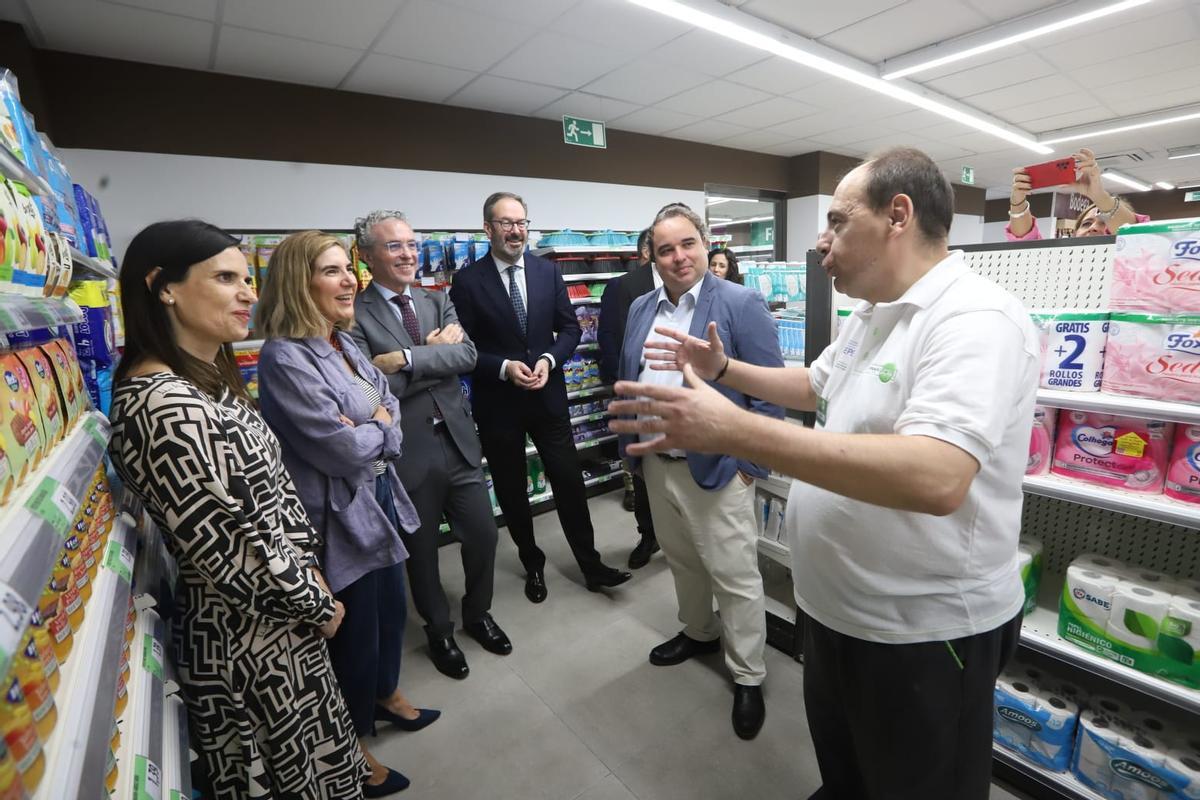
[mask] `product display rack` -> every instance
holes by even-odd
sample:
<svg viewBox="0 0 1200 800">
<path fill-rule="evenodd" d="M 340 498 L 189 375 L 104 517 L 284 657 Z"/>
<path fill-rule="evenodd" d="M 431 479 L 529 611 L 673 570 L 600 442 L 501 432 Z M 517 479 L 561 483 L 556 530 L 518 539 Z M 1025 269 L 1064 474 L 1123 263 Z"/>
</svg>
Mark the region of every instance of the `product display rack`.
<svg viewBox="0 0 1200 800">
<path fill-rule="evenodd" d="M 47 197 L 52 195 L 53 191 L 49 184 L 40 176 L 35 174 L 23 163 L 14 156 L 6 147 L 0 146 L 0 172 L 8 179 L 18 181 L 24 184 L 32 194 Z"/>
<path fill-rule="evenodd" d="M 41 328 L 51 328 L 80 322 L 83 318 L 82 309 L 73 301 L 68 298 L 33 298 L 4 293 L 0 295 L 0 335 Z"/>
<path fill-rule="evenodd" d="M 117 273 L 112 264 L 87 255 L 72 246 L 71 251 L 72 260 L 78 269 L 88 273 L 88 277 L 113 280 L 117 279 Z"/>
<path fill-rule="evenodd" d="M 146 798 L 162 798 L 164 751 L 164 717 L 164 686 L 163 682 L 164 646 L 164 625 L 158 614 L 151 607 L 138 610 L 130 654 L 130 673 L 128 687 L 128 704 L 120 723 L 122 738 L 117 761 L 119 770 L 117 789 L 113 796 L 117 800 L 142 800 Z"/>
</svg>

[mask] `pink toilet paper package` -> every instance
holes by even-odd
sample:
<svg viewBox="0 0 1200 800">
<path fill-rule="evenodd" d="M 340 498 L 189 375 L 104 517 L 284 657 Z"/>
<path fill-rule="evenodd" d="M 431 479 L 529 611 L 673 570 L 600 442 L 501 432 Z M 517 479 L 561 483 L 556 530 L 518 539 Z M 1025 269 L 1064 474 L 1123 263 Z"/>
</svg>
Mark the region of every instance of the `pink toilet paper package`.
<svg viewBox="0 0 1200 800">
<path fill-rule="evenodd" d="M 1110 305 L 1113 309 L 1149 311 L 1163 313 L 1200 313 L 1200 217 L 1122 226 L 1118 233 L 1114 247 L 1113 274 Z"/>
<path fill-rule="evenodd" d="M 1166 315 L 1113 312 L 1106 347 L 1102 388 L 1106 392 L 1179 402 L 1200 403 L 1200 315 Z"/>
<path fill-rule="evenodd" d="M 1200 425 L 1178 425 L 1168 466 L 1164 494 L 1176 500 L 1200 505 Z"/>
<path fill-rule="evenodd" d="M 1057 475 L 1129 491 L 1158 494 L 1162 492 L 1174 429 L 1173 423 L 1063 409 L 1060 413 L 1051 471 Z"/>
<path fill-rule="evenodd" d="M 1051 459 L 1055 438 L 1055 432 L 1057 417 L 1057 409 L 1050 408 L 1043 406 L 1034 406 L 1034 421 L 1031 433 L 1029 456 L 1025 475 L 1044 475 L 1050 471 Z"/>
</svg>

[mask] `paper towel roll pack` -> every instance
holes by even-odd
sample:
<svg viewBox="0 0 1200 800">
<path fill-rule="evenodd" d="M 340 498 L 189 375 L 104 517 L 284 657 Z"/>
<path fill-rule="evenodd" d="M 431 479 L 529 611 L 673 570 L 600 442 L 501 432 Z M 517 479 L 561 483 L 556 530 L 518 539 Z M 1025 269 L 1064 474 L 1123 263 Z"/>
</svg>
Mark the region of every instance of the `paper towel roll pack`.
<svg viewBox="0 0 1200 800">
<path fill-rule="evenodd" d="M 1018 544 L 1018 566 L 1025 594 L 1025 603 L 1023 613 L 1027 615 L 1036 608 L 1042 573 L 1043 559 L 1043 546 L 1040 540 L 1030 537 L 1022 537 Z"/>
<path fill-rule="evenodd" d="M 1048 473 L 1050 469 L 1055 438 L 1055 432 L 1058 413 L 1057 409 L 1041 406 L 1034 406 L 1034 421 L 1031 433 L 1029 455 L 1025 475 L 1043 475 Z"/>
<path fill-rule="evenodd" d="M 1104 797 L 1113 800 L 1193 800 L 1200 797 L 1200 770 L 1193 769 L 1190 762 L 1200 761 L 1195 755 L 1172 746 L 1167 739 L 1132 722 L 1146 716 L 1126 709 L 1115 715 L 1093 703 L 1079 717 L 1077 738 L 1071 764 L 1072 771 L 1081 782 Z"/>
<path fill-rule="evenodd" d="M 1174 430 L 1173 423 L 1063 409 L 1060 413 L 1051 471 L 1055 474 L 1105 486 L 1146 493 L 1161 493 Z"/>
<path fill-rule="evenodd" d="M 1114 245 L 1113 273 L 1110 291 L 1110 305 L 1115 309 L 1156 311 L 1161 313 L 1200 312 L 1200 218 L 1157 221 L 1121 226 Z"/>
<path fill-rule="evenodd" d="M 1106 392 L 1188 403 L 1200 403 L 1200 314 L 1182 315 L 1169 315 L 1114 313 L 1107 342 L 1102 388 Z"/>
<path fill-rule="evenodd" d="M 1200 688 L 1200 598 L 1187 589 L 1187 583 L 1155 571 L 1132 569 L 1115 560 L 1087 554 L 1069 565 L 1060 600 L 1058 632 L 1060 636 L 1092 652 L 1119 663 L 1191 688 Z"/>
<path fill-rule="evenodd" d="M 1067 309 L 1063 310 L 1040 310 L 1032 312 L 1030 316 L 1039 333 L 1042 361 L 1040 384 L 1041 388 L 1078 392 L 1096 392 L 1101 387 L 1109 325 L 1109 313 L 1105 311 Z"/>
<path fill-rule="evenodd" d="M 1168 462 L 1164 494 L 1173 499 L 1189 503 L 1200 504 L 1200 425 L 1181 425 L 1176 426 L 1174 445 Z"/>
</svg>

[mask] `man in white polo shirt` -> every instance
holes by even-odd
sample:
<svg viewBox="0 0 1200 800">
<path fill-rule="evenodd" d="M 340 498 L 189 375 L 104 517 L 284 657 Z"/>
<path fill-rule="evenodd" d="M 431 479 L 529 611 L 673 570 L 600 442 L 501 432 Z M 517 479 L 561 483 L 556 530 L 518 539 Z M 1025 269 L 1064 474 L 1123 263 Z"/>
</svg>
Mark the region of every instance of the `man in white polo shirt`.
<svg viewBox="0 0 1200 800">
<path fill-rule="evenodd" d="M 650 398 L 613 403 L 611 413 L 659 417 L 611 423 L 616 431 L 665 434 L 654 442 L 630 446 L 633 453 L 679 448 L 731 454 L 794 476 L 786 518 L 797 602 L 805 614 L 805 698 L 807 715 L 824 785 L 814 797 L 829 800 L 905 799 L 983 800 L 989 796 L 993 682 L 1018 643 L 1023 592 L 1016 565 L 1024 473 L 1038 373 L 1036 337 L 1026 312 L 1014 297 L 966 268 L 962 255 L 946 247 L 953 208 L 953 191 L 934 163 L 920 151 L 900 147 L 880 154 L 847 174 L 837 189 L 817 248 L 837 290 L 861 300 L 833 343 L 809 368 L 770 369 L 731 359 L 709 326 L 707 340 L 679 332 L 652 357 L 682 369 L 688 389 L 618 383 L 618 394 Z M 783 406 L 818 412 L 815 431 L 745 412 L 703 383 L 720 375 L 719 384 Z"/>
</svg>

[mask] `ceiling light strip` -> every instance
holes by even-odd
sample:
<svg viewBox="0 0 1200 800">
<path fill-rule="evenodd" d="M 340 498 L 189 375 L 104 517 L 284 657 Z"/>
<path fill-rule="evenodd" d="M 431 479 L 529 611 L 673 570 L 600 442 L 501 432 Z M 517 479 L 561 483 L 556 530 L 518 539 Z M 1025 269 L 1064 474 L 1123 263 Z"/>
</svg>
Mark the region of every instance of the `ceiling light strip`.
<svg viewBox="0 0 1200 800">
<path fill-rule="evenodd" d="M 1138 191 L 1147 191 L 1152 188 L 1150 185 L 1114 170 L 1109 169 L 1103 172 L 1102 176 L 1118 183 L 1134 189 Z"/>
<path fill-rule="evenodd" d="M 1041 154 L 1050 154 L 1054 150 L 1025 133 L 956 107 L 949 98 L 940 99 L 933 92 L 918 92 L 897 83 L 887 82 L 869 73 L 870 66 L 843 56 L 836 60 L 798 47 L 779 37 L 797 39 L 772 26 L 775 35 L 766 35 L 734 20 L 750 19 L 744 12 L 731 11 L 718 4 L 708 3 L 719 15 L 702 11 L 674 0 L 628 0 L 635 4 L 688 24 L 756 48 L 886 96 L 902 101 Z"/>
<path fill-rule="evenodd" d="M 1200 119 L 1200 106 L 1193 105 L 1163 111 L 1153 114 L 1130 117 L 1102 124 L 1095 124 L 1051 131 L 1041 135 L 1040 142 L 1049 145 L 1085 139 L 1089 140 L 1108 135 L 1181 122 Z"/>
<path fill-rule="evenodd" d="M 1081 0 L 1064 7 L 1057 8 L 1008 23 L 1003 23 L 982 31 L 915 51 L 883 62 L 879 67 L 884 80 L 892 80 L 968 58 L 1088 22 L 1146 4 L 1153 0 L 1126 0 L 1095 9 L 1092 0 Z"/>
<path fill-rule="evenodd" d="M 1175 185 L 1167 181 L 1158 181 L 1153 185 L 1159 189 L 1168 190 L 1173 190 L 1176 188 Z"/>
</svg>

